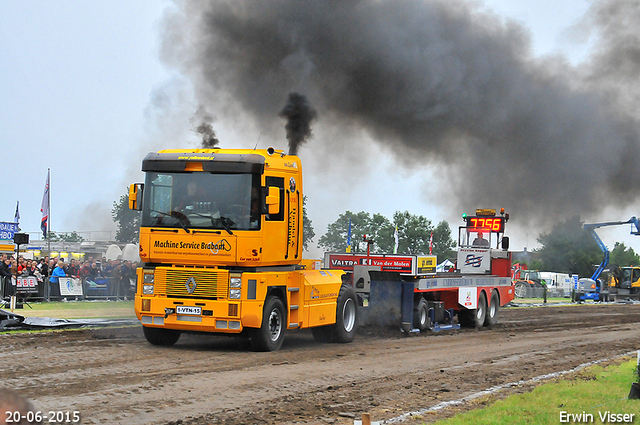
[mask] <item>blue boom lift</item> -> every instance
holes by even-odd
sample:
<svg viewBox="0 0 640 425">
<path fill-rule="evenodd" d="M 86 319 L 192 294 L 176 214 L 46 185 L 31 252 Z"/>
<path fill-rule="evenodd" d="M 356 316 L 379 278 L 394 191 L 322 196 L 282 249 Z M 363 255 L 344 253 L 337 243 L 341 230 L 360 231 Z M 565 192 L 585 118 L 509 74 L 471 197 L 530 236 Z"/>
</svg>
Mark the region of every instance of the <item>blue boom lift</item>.
<svg viewBox="0 0 640 425">
<path fill-rule="evenodd" d="M 588 231 L 594 239 L 604 255 L 603 260 L 593 274 L 591 278 L 585 278 L 579 279 L 577 288 L 576 288 L 573 300 L 578 302 L 588 300 L 608 301 L 609 295 L 608 290 L 603 283 L 600 277 L 609 262 L 609 252 L 607 248 L 595 231 L 595 229 L 607 226 L 621 225 L 626 224 L 632 224 L 631 234 L 636 235 L 640 235 L 640 221 L 635 217 L 631 217 L 628 221 L 621 221 L 587 224 L 583 224 L 583 229 Z M 635 232 L 633 229 L 635 226 Z"/>
</svg>

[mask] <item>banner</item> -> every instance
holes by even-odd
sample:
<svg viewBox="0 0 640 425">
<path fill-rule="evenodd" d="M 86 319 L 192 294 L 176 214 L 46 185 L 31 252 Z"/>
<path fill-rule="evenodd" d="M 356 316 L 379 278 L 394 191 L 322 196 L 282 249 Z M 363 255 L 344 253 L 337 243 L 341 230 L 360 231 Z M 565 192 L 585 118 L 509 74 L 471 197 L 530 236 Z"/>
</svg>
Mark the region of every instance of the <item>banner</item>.
<svg viewBox="0 0 640 425">
<path fill-rule="evenodd" d="M 15 233 L 19 231 L 17 223 L 0 222 L 0 240 L 13 240 Z"/>
<path fill-rule="evenodd" d="M 59 277 L 59 282 L 60 292 L 61 296 L 77 296 L 81 297 L 83 294 L 82 282 L 81 279 L 68 277 Z"/>
<path fill-rule="evenodd" d="M 19 225 L 20 216 L 19 211 L 19 201 L 17 201 L 16 209 L 14 217 L 14 222 Z"/>
<path fill-rule="evenodd" d="M 398 254 L 397 253 L 399 242 L 398 228 L 396 225 L 394 235 L 394 248 L 393 253 L 396 254 Z"/>
<path fill-rule="evenodd" d="M 45 238 L 46 238 L 47 234 L 50 204 L 50 195 L 49 191 L 50 185 L 50 170 L 48 170 L 47 176 L 43 198 L 41 206 L 42 217 L 41 224 L 41 229 Z"/>
<path fill-rule="evenodd" d="M 38 282 L 35 276 L 28 276 L 26 277 L 18 277 L 15 282 L 16 288 L 16 293 L 38 293 Z"/>
</svg>

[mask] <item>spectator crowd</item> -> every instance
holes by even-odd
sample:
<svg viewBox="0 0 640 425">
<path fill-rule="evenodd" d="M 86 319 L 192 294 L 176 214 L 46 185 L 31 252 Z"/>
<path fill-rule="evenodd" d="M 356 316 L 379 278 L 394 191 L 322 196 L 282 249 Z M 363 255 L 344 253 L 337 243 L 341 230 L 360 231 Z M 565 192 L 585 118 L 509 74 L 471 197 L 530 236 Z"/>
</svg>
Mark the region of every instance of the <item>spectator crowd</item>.
<svg viewBox="0 0 640 425">
<path fill-rule="evenodd" d="M 19 255 L 17 259 L 11 254 L 0 253 L 0 293 L 2 299 L 13 294 L 11 278 L 34 276 L 39 284 L 48 288 L 45 298 L 60 299 L 59 277 L 71 277 L 80 279 L 84 282 L 108 281 L 117 286 L 117 294 L 125 298 L 134 296 L 135 285 L 132 289 L 132 279 L 135 283 L 137 263 L 125 260 L 107 260 L 103 256 L 102 260 L 91 257 L 83 261 L 74 259 L 67 261 L 62 258 L 51 258 L 47 256 L 36 260 L 26 259 Z"/>
</svg>

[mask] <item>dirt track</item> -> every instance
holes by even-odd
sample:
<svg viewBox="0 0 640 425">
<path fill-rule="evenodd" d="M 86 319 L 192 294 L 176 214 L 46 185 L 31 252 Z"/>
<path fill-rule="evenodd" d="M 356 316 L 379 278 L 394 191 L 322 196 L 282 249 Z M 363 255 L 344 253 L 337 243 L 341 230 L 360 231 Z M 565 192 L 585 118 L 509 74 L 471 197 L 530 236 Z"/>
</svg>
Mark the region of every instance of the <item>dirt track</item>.
<svg viewBox="0 0 640 425">
<path fill-rule="evenodd" d="M 613 305 L 609 304 L 500 310 L 500 323 L 492 329 L 449 331 L 443 333 L 405 337 L 394 331 L 361 330 L 353 343 L 342 345 L 315 343 L 309 331 L 288 332 L 282 350 L 274 353 L 252 353 L 246 341 L 236 338 L 183 335 L 175 347 L 167 348 L 153 347 L 145 341 L 140 328 L 102 329 L 0 336 L 0 371 L 4 384 L 31 399 L 41 411 L 80 411 L 82 423 L 127 424 L 173 423 L 196 424 L 284 424 L 315 423 L 350 424 L 364 412 L 370 412 L 373 420 L 387 420 L 450 400 L 456 400 L 490 387 L 569 369 L 587 362 L 611 358 L 640 348 L 640 305 Z M 474 406 L 468 405 L 423 416 L 404 423 L 425 423 Z M 529 386 L 511 387 L 507 392 L 526 391 Z"/>
</svg>

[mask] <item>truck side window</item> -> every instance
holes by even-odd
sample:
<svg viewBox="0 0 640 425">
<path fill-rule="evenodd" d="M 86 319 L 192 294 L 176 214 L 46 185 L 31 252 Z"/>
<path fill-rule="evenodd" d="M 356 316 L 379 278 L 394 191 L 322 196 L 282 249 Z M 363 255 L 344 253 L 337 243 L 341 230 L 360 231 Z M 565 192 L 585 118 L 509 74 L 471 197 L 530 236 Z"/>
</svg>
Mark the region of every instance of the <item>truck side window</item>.
<svg viewBox="0 0 640 425">
<path fill-rule="evenodd" d="M 284 207 L 285 198 L 284 181 L 284 177 L 280 177 L 266 176 L 266 187 L 279 187 L 280 197 L 279 213 L 274 215 L 273 214 L 265 216 L 266 221 L 284 221 L 285 214 Z"/>
<path fill-rule="evenodd" d="M 639 278 L 640 280 L 640 269 L 633 269 L 633 273 L 632 282 L 636 282 Z"/>
</svg>

